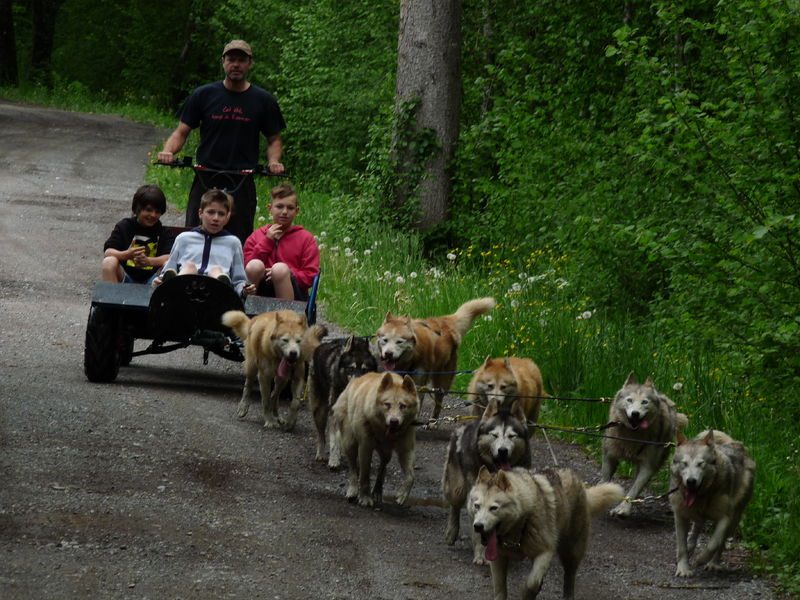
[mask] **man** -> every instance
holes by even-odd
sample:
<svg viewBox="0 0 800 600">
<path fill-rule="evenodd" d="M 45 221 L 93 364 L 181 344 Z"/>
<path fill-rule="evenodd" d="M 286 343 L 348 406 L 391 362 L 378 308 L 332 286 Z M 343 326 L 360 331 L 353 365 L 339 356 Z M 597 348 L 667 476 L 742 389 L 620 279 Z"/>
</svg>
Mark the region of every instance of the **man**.
<svg viewBox="0 0 800 600">
<path fill-rule="evenodd" d="M 180 113 L 178 126 L 165 142 L 163 150 L 158 153 L 158 162 L 171 163 L 185 143 L 192 129 L 200 126 L 200 141 L 197 153 L 197 163 L 212 169 L 223 170 L 249 169 L 258 165 L 259 135 L 263 134 L 267 140 L 267 165 L 270 172 L 280 174 L 285 171 L 281 159 L 283 148 L 281 130 L 285 128 L 285 123 L 276 99 L 267 91 L 250 83 L 247 78 L 253 64 L 253 55 L 250 45 L 242 40 L 233 40 L 223 48 L 222 65 L 225 75 L 224 81 L 207 84 L 196 89 L 186 101 Z M 252 231 L 257 202 L 255 186 L 252 176 L 233 176 L 196 172 L 189 196 L 185 223 L 188 228 L 198 226 L 200 196 L 212 187 L 225 188 L 233 195 L 235 201 L 233 214 L 227 228 L 244 243 Z"/>
</svg>

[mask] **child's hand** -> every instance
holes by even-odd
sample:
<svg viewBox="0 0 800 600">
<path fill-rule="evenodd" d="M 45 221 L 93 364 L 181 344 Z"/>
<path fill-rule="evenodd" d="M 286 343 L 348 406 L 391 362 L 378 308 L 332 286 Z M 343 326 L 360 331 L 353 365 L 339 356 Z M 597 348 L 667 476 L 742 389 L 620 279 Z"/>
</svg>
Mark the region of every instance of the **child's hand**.
<svg viewBox="0 0 800 600">
<path fill-rule="evenodd" d="M 267 237 L 274 240 L 280 240 L 284 233 L 285 232 L 283 226 L 279 224 L 271 224 L 267 232 Z"/>
<path fill-rule="evenodd" d="M 244 296 L 251 295 L 255 295 L 257 290 L 257 286 L 255 284 L 249 283 L 243 287 L 243 294 Z"/>
<path fill-rule="evenodd" d="M 135 246 L 130 248 L 126 252 L 127 256 L 124 260 L 133 260 L 138 266 L 139 262 L 139 259 L 145 256 L 145 248 L 142 246 Z"/>
</svg>

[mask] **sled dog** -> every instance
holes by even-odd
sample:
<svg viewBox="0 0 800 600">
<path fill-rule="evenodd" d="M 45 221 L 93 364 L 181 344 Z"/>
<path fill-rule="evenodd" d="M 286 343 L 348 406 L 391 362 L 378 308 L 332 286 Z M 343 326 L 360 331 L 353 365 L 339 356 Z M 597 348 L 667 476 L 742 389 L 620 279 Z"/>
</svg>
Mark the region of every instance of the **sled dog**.
<svg viewBox="0 0 800 600">
<path fill-rule="evenodd" d="M 415 382 L 408 376 L 386 373 L 368 373 L 349 382 L 333 407 L 333 419 L 341 447 L 349 464 L 348 484 L 346 492 L 347 499 L 362 506 L 371 506 L 382 502 L 385 471 L 393 451 L 397 453 L 404 480 L 396 496 L 397 504 L 406 504 L 414 479 L 415 437 L 414 424 L 419 407 Z M 373 452 L 378 452 L 380 461 L 375 483 L 370 494 L 370 470 Z"/>
<path fill-rule="evenodd" d="M 469 399 L 473 402 L 472 415 L 480 415 L 490 399 L 495 398 L 502 405 L 509 404 L 516 399 L 520 404 L 527 421 L 538 422 L 542 398 L 546 396 L 543 386 L 541 373 L 537 365 L 531 359 L 514 357 L 498 358 L 491 358 L 487 356 L 486 360 L 473 376 L 468 388 Z"/>
<path fill-rule="evenodd" d="M 481 466 L 487 467 L 490 471 L 507 470 L 518 466 L 530 469 L 531 463 L 530 434 L 525 422 L 525 416 L 519 403 L 513 402 L 498 408 L 498 400 L 492 397 L 481 418 L 455 430 L 451 435 L 442 480 L 442 490 L 445 501 L 450 507 L 445 541 L 451 546 L 456 542 L 459 532 L 461 511 Z M 473 560 L 474 564 L 485 564 L 484 549 L 479 536 L 472 530 Z"/>
<path fill-rule="evenodd" d="M 706 520 L 714 521 L 714 528 L 707 545 L 694 562 L 708 570 L 722 570 L 721 558 L 726 539 L 734 533 L 753 492 L 756 464 L 749 455 L 744 445 L 719 431 L 704 431 L 690 441 L 681 436 L 671 464 L 671 488 L 678 488 L 679 493 L 673 493 L 670 500 L 674 514 L 677 545 L 677 565 L 676 576 L 689 578 L 693 573 L 688 561 L 697 545 L 698 537 Z M 692 522 L 691 534 L 688 528 Z"/>
<path fill-rule="evenodd" d="M 622 388 L 617 393 L 609 410 L 609 422 L 615 425 L 606 430 L 609 437 L 603 439 L 602 482 L 611 481 L 621 459 L 633 463 L 635 470 L 634 480 L 627 493 L 628 498 L 637 498 L 652 477 L 664 463 L 669 453 L 669 442 L 675 442 L 678 432 L 685 428 L 688 422 L 686 415 L 678 412 L 674 403 L 656 389 L 650 376 L 640 385 L 634 373 L 630 373 Z M 615 516 L 628 516 L 631 511 L 631 502 L 623 502 L 610 512 Z"/>
<path fill-rule="evenodd" d="M 380 359 L 386 371 L 398 371 L 410 374 L 418 385 L 430 384 L 436 390 L 433 394 L 435 404 L 432 414 L 432 419 L 437 419 L 441 410 L 444 394 L 450 387 L 454 378 L 457 365 L 457 354 L 462 338 L 471 326 L 475 318 L 490 311 L 496 304 L 494 298 L 482 298 L 469 301 L 460 306 L 454 314 L 424 319 L 413 319 L 409 317 L 395 316 L 388 312 L 383 323 L 376 333 Z"/>
<path fill-rule="evenodd" d="M 564 570 L 563 597 L 569 599 L 574 597 L 576 572 L 587 548 L 591 518 L 600 514 L 623 498 L 623 487 L 613 483 L 605 483 L 586 489 L 575 473 L 568 469 L 548 470 L 538 474 L 532 474 L 521 468 L 493 473 L 481 466 L 478 477 L 470 493 L 468 507 L 473 519 L 474 530 L 480 535 L 486 548 L 486 558 L 491 564 L 491 573 L 495 600 L 507 599 L 507 575 L 509 560 L 527 558 L 533 561 L 532 569 L 526 580 L 523 598 L 536 598 L 554 554 L 558 555 Z"/>
<path fill-rule="evenodd" d="M 326 431 L 328 424 L 330 410 L 349 381 L 368 372 L 374 372 L 378 370 L 377 360 L 372 353 L 367 338 L 352 336 L 325 341 L 314 350 L 308 381 L 309 403 L 317 431 L 316 460 L 321 462 L 325 460 Z M 340 465 L 340 453 L 332 427 L 329 433 L 330 454 L 328 466 L 332 469 L 337 469 Z"/>
<path fill-rule="evenodd" d="M 257 376 L 261 395 L 265 429 L 282 427 L 288 431 L 293 429 L 305 387 L 306 363 L 327 332 L 320 324 L 308 328 L 305 314 L 287 310 L 261 313 L 251 319 L 242 311 L 228 311 L 221 316 L 223 324 L 231 328 L 244 343 L 245 357 L 244 365 L 245 383 L 237 414 L 240 419 L 245 417 L 248 413 L 252 388 Z M 278 418 L 278 399 L 287 382 L 291 382 L 292 399 L 286 420 Z"/>
</svg>

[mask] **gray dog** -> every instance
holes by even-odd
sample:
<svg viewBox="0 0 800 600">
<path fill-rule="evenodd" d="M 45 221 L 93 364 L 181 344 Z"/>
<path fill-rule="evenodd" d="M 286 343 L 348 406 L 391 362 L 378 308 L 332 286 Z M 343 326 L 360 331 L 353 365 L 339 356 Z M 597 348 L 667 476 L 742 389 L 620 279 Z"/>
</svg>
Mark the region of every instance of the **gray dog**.
<svg viewBox="0 0 800 600">
<path fill-rule="evenodd" d="M 377 361 L 371 350 L 366 338 L 350 336 L 346 338 L 339 338 L 323 342 L 315 349 L 309 375 L 309 403 L 317 430 L 317 444 L 315 460 L 322 462 L 325 460 L 325 439 L 330 410 L 350 380 L 369 372 L 377 371 Z M 329 468 L 338 469 L 341 461 L 336 436 L 331 434 Z"/>
</svg>

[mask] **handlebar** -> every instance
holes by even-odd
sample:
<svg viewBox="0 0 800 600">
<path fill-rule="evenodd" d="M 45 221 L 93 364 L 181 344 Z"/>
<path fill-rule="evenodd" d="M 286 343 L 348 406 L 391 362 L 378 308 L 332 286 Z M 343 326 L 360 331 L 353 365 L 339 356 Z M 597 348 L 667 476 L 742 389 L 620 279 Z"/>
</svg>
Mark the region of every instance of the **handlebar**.
<svg viewBox="0 0 800 600">
<path fill-rule="evenodd" d="M 184 156 L 179 160 L 177 159 L 170 163 L 158 162 L 152 163 L 155 165 L 166 166 L 172 168 L 190 168 L 196 171 L 217 174 L 240 175 L 257 175 L 265 177 L 288 177 L 287 172 L 279 173 L 274 173 L 270 171 L 267 165 L 258 164 L 254 167 L 250 169 L 238 169 L 228 170 L 226 169 L 220 170 L 193 163 L 193 156 Z"/>
</svg>

